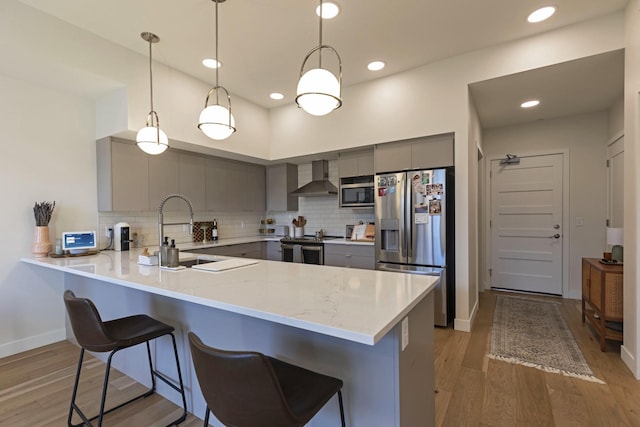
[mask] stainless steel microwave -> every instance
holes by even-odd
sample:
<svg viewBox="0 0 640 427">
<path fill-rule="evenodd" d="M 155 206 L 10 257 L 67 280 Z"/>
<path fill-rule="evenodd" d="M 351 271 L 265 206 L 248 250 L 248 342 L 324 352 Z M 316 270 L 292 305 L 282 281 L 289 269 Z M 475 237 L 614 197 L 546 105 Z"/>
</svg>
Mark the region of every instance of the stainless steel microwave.
<svg viewBox="0 0 640 427">
<path fill-rule="evenodd" d="M 340 207 L 370 207 L 374 206 L 374 181 L 373 176 L 361 176 L 359 177 L 355 177 L 341 178 L 340 183 L 340 191 L 339 195 Z"/>
</svg>

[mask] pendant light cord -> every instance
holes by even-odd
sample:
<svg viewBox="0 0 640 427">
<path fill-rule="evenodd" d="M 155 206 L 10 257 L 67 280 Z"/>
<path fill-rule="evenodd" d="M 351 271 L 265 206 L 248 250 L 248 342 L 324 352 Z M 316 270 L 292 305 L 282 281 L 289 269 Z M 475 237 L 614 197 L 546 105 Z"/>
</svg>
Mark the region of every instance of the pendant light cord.
<svg viewBox="0 0 640 427">
<path fill-rule="evenodd" d="M 218 78 L 219 70 L 221 63 L 219 60 L 218 51 L 218 41 L 219 37 L 218 26 L 218 0 L 213 0 L 215 3 L 215 58 L 216 62 L 215 77 L 216 77 L 215 86 L 218 87 L 218 83 L 219 79 Z M 216 104 L 219 104 L 218 92 L 217 89 L 215 93 L 216 95 Z"/>
<path fill-rule="evenodd" d="M 322 68 L 322 38 L 323 16 L 322 18 L 323 10 L 323 2 L 324 1 L 320 0 L 319 11 L 319 21 L 320 19 L 319 26 L 319 48 L 320 46 L 319 55 L 319 68 Z"/>
<path fill-rule="evenodd" d="M 154 110 L 153 103 L 153 84 L 152 63 L 152 43 L 153 37 L 149 36 L 149 61 L 150 83 L 150 100 L 151 112 L 155 111 Z M 153 125 L 153 116 L 152 114 L 151 121 L 151 125 Z"/>
</svg>

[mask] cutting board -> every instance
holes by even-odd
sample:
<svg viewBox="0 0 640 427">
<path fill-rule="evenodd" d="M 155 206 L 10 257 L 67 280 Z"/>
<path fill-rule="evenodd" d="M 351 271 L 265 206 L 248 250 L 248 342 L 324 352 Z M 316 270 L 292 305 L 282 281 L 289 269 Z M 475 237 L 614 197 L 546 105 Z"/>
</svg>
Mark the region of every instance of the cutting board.
<svg viewBox="0 0 640 427">
<path fill-rule="evenodd" d="M 193 270 L 197 270 L 215 272 L 223 271 L 259 263 L 258 260 L 251 259 L 237 258 L 231 258 L 221 261 L 213 262 L 201 264 L 194 265 L 191 267 Z"/>
</svg>

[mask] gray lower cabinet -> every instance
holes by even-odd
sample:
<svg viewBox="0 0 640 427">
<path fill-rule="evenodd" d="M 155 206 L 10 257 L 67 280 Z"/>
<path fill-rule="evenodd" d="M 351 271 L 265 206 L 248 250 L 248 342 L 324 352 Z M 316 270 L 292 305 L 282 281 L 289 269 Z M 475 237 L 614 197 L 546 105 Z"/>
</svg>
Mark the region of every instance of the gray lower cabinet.
<svg viewBox="0 0 640 427">
<path fill-rule="evenodd" d="M 367 269 L 375 269 L 374 245 L 342 244 L 332 244 L 324 244 L 324 257 L 325 265 L 332 266 Z"/>
<path fill-rule="evenodd" d="M 282 261 L 282 254 L 281 243 L 278 241 L 267 241 L 266 244 L 266 254 L 265 259 L 275 261 Z"/>
<path fill-rule="evenodd" d="M 248 243 L 229 245 L 197 249 L 192 251 L 200 254 L 215 255 L 259 259 L 263 259 L 263 242 L 251 242 L 253 243 Z"/>
</svg>

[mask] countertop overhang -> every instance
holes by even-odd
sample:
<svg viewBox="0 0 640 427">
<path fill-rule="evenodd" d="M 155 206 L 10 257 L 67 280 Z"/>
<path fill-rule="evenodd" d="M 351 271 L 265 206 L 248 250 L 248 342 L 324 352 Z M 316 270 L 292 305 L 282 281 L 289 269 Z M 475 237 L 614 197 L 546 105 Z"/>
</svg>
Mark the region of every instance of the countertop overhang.
<svg viewBox="0 0 640 427">
<path fill-rule="evenodd" d="M 139 249 L 126 252 L 104 251 L 94 256 L 58 258 L 22 258 L 23 262 L 151 293 L 256 318 L 368 345 L 374 345 L 401 320 L 437 285 L 439 277 L 261 260 L 256 264 L 219 272 L 206 272 L 189 269 L 173 271 L 137 264 Z"/>
</svg>

